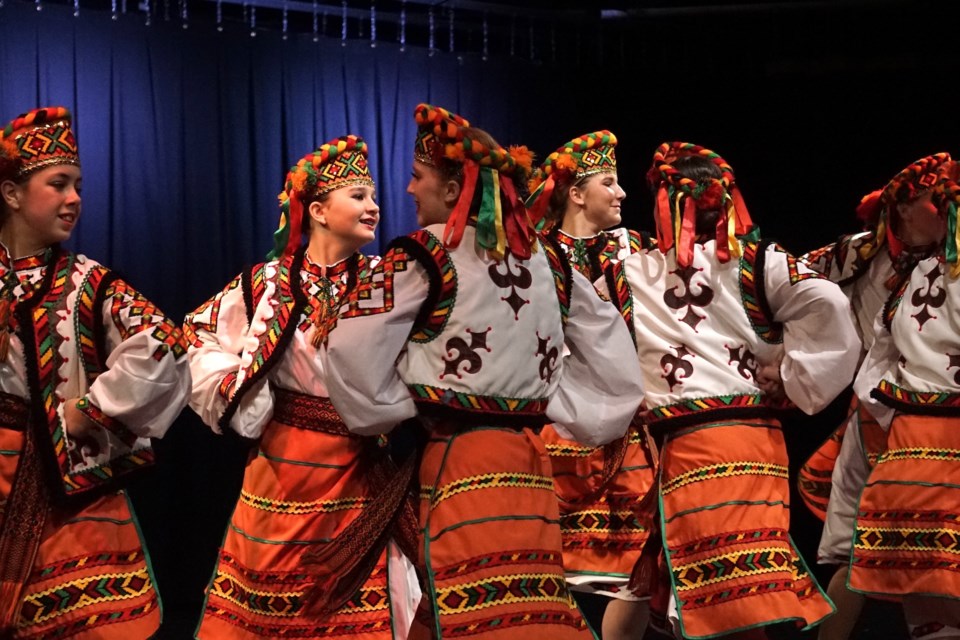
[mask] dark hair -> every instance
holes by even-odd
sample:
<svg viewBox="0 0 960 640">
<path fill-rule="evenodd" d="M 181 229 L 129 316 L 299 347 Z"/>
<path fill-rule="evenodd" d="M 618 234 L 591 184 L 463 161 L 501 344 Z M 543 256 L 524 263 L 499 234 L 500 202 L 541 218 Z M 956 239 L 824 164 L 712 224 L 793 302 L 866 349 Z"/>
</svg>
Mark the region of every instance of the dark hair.
<svg viewBox="0 0 960 640">
<path fill-rule="evenodd" d="M 323 203 L 327 201 L 331 192 L 330 191 L 307 198 L 303 203 L 303 211 L 304 213 L 301 222 L 301 235 L 309 235 L 311 228 L 311 217 L 309 214 L 309 208 L 312 203 L 316 202 Z"/>
<path fill-rule="evenodd" d="M 718 166 L 708 159 L 700 156 L 684 156 L 671 163 L 681 176 L 699 183 L 712 179 L 721 179 L 723 175 Z M 696 235 L 713 235 L 715 231 L 720 212 L 719 210 L 712 210 L 708 211 L 698 210 L 697 214 L 695 231 Z"/>
<path fill-rule="evenodd" d="M 549 199 L 545 216 L 547 222 L 551 224 L 561 224 L 569 198 L 569 190 L 574 187 L 581 188 L 593 177 L 601 174 L 592 174 L 583 177 L 578 180 L 559 180 L 556 185 Z"/>
</svg>

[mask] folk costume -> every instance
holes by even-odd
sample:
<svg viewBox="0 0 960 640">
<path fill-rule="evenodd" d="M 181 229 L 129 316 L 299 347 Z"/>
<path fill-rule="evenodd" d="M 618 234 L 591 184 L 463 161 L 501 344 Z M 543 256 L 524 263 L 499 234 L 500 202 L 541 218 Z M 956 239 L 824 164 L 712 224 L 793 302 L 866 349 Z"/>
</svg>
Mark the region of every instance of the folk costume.
<svg viewBox="0 0 960 640">
<path fill-rule="evenodd" d="M 380 265 L 347 298 L 326 349 L 331 398 L 352 432 L 382 434 L 417 413 L 428 429 L 419 469 L 421 542 L 419 559 L 427 577 L 435 638 L 515 639 L 520 634 L 540 638 L 590 638 L 590 633 L 571 598 L 564 577 L 558 512 L 548 456 L 534 429 L 552 419 L 592 446 L 621 437 L 642 398 L 638 367 L 629 365 L 610 373 L 601 364 L 631 345 L 616 309 L 601 299 L 584 276 L 571 271 L 555 246 L 541 241 L 519 198 L 515 181 L 523 178 L 531 158 L 521 149 L 490 148 L 478 140 L 467 121 L 441 108 L 423 104 L 414 111 L 419 129 L 414 158 L 433 168 L 447 161 L 463 178 L 462 192 L 446 224 L 434 224 L 394 241 Z M 572 355 L 560 357 L 565 341 Z"/>
<path fill-rule="evenodd" d="M 627 600 L 639 599 L 627 587 L 631 573 L 649 536 L 649 528 L 637 514 L 653 483 L 655 462 L 651 444 L 643 428 L 632 424 L 624 437 L 601 447 L 591 447 L 561 436 L 551 424 L 540 431 L 552 463 L 555 488 L 560 504 L 564 565 L 571 589 Z M 534 219 L 541 219 L 553 194 L 591 176 L 616 171 L 615 135 L 605 130 L 583 135 L 570 141 L 548 156 L 530 181 L 532 194 L 527 202 Z M 559 220 L 547 232 L 572 267 L 595 283 L 616 262 L 651 245 L 650 240 L 631 230 L 617 228 L 589 237 L 573 237 L 560 229 L 563 220 Z"/>
<path fill-rule="evenodd" d="M 256 450 L 245 471 L 240 497 L 227 528 L 217 566 L 209 584 L 197 637 L 220 640 L 270 637 L 404 639 L 419 595 L 412 566 L 394 544 L 373 544 L 379 535 L 341 536 L 386 490 L 386 453 L 377 440 L 350 433 L 327 397 L 328 369 L 317 356 L 340 298 L 375 267 L 379 260 L 357 253 L 334 265 L 315 265 L 300 244 L 304 213 L 310 201 L 341 187 L 374 184 L 367 166 L 367 148 L 363 139 L 350 135 L 330 141 L 299 161 L 287 175 L 281 201 L 281 221 L 269 259 L 239 274 L 223 290 L 186 317 L 184 326 L 194 384 L 190 405 L 216 433 L 228 432 L 248 440 Z M 316 567 L 304 562 L 309 553 L 332 547 L 347 552 L 357 564 Z M 317 593 L 329 597 L 325 607 L 312 606 Z"/>
<path fill-rule="evenodd" d="M 833 611 L 789 537 L 789 496 L 787 454 L 779 421 L 757 380 L 758 366 L 777 362 L 786 396 L 808 414 L 824 408 L 843 388 L 855 369 L 859 344 L 846 300 L 839 288 L 800 263 L 775 243 L 759 242 L 749 235 L 752 224 L 729 165 L 713 151 L 687 143 L 665 143 L 657 149 L 649 177 L 656 194 L 657 246 L 627 257 L 609 272 L 606 285 L 633 330 L 646 391 L 644 419 L 653 433 L 663 438 L 659 470 L 659 520 L 667 566 L 674 628 L 686 638 L 708 638 L 789 620 L 809 628 Z M 681 175 L 672 163 L 693 154 L 714 163 L 722 177 L 694 181 Z M 698 212 L 718 212 L 715 225 L 703 235 L 696 234 Z"/>
<path fill-rule="evenodd" d="M 947 153 L 939 153 L 914 162 L 898 174 L 883 189 L 866 195 L 857 211 L 858 215 L 869 227 L 868 231 L 842 236 L 837 242 L 799 257 L 805 264 L 838 284 L 850 300 L 863 346 L 863 354 L 870 350 L 875 340 L 875 320 L 892 293 L 910 273 L 918 261 L 931 252 L 904 246 L 892 232 L 891 215 L 899 200 L 932 183 L 940 167 L 950 160 Z M 850 557 L 854 522 L 859 497 L 871 469 L 886 446 L 887 433 L 854 395 L 847 418 L 801 468 L 799 482 L 800 493 L 806 505 L 825 522 L 817 561 L 828 564 L 847 564 Z M 907 183 L 913 186 L 909 190 L 902 187 Z"/>
<path fill-rule="evenodd" d="M 951 598 L 954 609 L 960 596 L 960 572 L 956 561 L 958 506 L 960 502 L 960 385 L 960 287 L 958 257 L 957 211 L 960 200 L 957 165 L 947 162 L 933 191 L 933 205 L 947 223 L 946 242 L 931 256 L 922 260 L 890 295 L 878 319 L 877 338 L 862 368 L 854 389 L 880 423 L 889 429 L 887 448 L 871 472 L 859 500 L 848 584 L 852 590 L 884 596 L 918 595 Z M 898 201 L 916 200 L 919 192 L 930 187 L 929 180 L 917 185 L 905 181 Z M 929 629 L 911 629 L 916 637 L 938 637 L 937 633 L 959 632 L 932 621 Z"/>
<path fill-rule="evenodd" d="M 133 511 L 121 487 L 129 475 L 155 462 L 149 438 L 163 436 L 186 402 L 190 382 L 180 328 L 122 278 L 94 260 L 53 245 L 35 255 L 15 256 L 0 244 L 0 636 L 18 638 L 68 638 L 127 639 L 150 637 L 160 625 L 161 611 L 152 571 Z M 30 111 L 9 123 L 0 133 L 0 180 L 26 181 L 38 170 L 62 164 L 81 166 L 68 110 L 57 107 Z M 66 432 L 65 401 L 79 397 L 76 407 L 99 427 L 89 438 L 76 439 Z"/>
</svg>

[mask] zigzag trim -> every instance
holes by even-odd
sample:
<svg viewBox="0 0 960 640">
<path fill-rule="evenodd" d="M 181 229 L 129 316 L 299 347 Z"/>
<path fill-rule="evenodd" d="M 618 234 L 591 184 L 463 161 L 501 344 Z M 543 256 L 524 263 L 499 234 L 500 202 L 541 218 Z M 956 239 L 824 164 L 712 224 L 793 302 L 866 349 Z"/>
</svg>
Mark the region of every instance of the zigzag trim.
<svg viewBox="0 0 960 640">
<path fill-rule="evenodd" d="M 21 611 L 21 618 L 27 621 L 28 625 L 40 624 L 88 606 L 140 597 L 154 591 L 154 587 L 146 567 L 142 567 L 134 571 L 123 573 L 113 573 L 81 577 L 73 581 L 50 588 L 41 592 L 29 593 L 25 596 Z"/>
<path fill-rule="evenodd" d="M 696 468 L 672 478 L 661 485 L 661 495 L 666 495 L 685 486 L 698 482 L 717 478 L 750 475 L 755 476 L 767 476 L 785 479 L 789 476 L 787 466 L 755 461 L 730 461 Z"/>
<path fill-rule="evenodd" d="M 495 576 L 468 583 L 435 588 L 435 601 L 440 615 L 461 614 L 488 608 L 527 603 L 546 603 L 569 604 L 570 598 L 565 578 L 560 574 L 544 573 L 522 573 Z"/>
<path fill-rule="evenodd" d="M 413 399 L 422 413 L 442 419 L 447 418 L 471 424 L 486 424 L 493 418 L 499 426 L 518 426 L 523 427 L 538 426 L 546 422 L 545 412 L 549 399 L 524 399 L 477 395 L 424 384 L 408 384 L 408 389 L 412 392 Z"/>
<path fill-rule="evenodd" d="M 631 288 L 625 274 L 625 269 L 622 262 L 616 264 L 604 274 L 608 291 L 614 306 L 618 309 L 626 324 L 632 341 L 636 348 L 636 340 L 634 320 L 634 300 Z"/>
<path fill-rule="evenodd" d="M 884 379 L 871 392 L 870 396 L 886 405 L 906 413 L 936 416 L 960 416 L 960 393 L 941 391 L 919 392 L 906 389 Z"/>
<path fill-rule="evenodd" d="M 568 320 L 571 299 L 571 286 L 572 275 L 570 262 L 562 257 L 562 251 L 551 236 L 541 234 L 539 237 L 554 279 L 563 324 L 565 327 Z"/>
<path fill-rule="evenodd" d="M 522 565 L 523 566 L 537 565 L 562 566 L 562 554 L 554 551 L 539 549 L 527 549 L 525 550 L 514 550 L 498 554 L 474 556 L 451 565 L 435 568 L 433 572 L 435 581 L 440 581 L 471 574 L 476 571 L 501 567 Z"/>
<path fill-rule="evenodd" d="M 456 495 L 469 491 L 481 489 L 500 489 L 509 488 L 553 491 L 553 477 L 535 474 L 503 472 L 475 475 L 459 479 L 454 482 L 439 487 L 431 494 L 431 506 L 434 507 L 443 501 Z"/>
<path fill-rule="evenodd" d="M 392 243 L 403 248 L 426 269 L 430 283 L 427 299 L 423 303 L 411 331 L 410 341 L 420 343 L 430 342 L 442 333 L 453 311 L 458 291 L 458 280 L 455 266 L 442 242 L 431 233 L 421 229 L 403 238 L 399 238 Z"/>
<path fill-rule="evenodd" d="M 467 637 L 494 631 L 517 628 L 519 630 L 530 625 L 555 625 L 569 627 L 589 633 L 587 625 L 573 606 L 570 612 L 550 612 L 539 610 L 533 610 L 505 615 L 500 615 L 460 624 L 451 624 L 441 619 L 442 638 L 448 638 Z"/>
<path fill-rule="evenodd" d="M 766 251 L 769 241 L 743 243 L 743 254 L 740 261 L 740 287 L 742 303 L 748 319 L 756 334 L 765 342 L 773 344 L 781 343 L 783 339 L 783 329 L 782 324 L 776 322 L 766 299 L 764 279 L 764 271 Z"/>
</svg>

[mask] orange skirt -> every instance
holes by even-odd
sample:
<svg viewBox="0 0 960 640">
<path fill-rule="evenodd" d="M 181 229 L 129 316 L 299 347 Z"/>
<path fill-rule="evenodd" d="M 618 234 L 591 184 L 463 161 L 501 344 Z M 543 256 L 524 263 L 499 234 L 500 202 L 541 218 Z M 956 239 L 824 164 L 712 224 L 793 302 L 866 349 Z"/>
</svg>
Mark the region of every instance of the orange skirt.
<svg viewBox="0 0 960 640">
<path fill-rule="evenodd" d="M 898 414 L 892 422 L 886 452 L 881 455 L 868 480 L 860 499 L 848 582 L 851 589 L 865 593 L 889 596 L 913 594 L 960 598 L 960 418 Z"/>
<path fill-rule="evenodd" d="M 216 570 L 209 585 L 202 619 L 196 634 L 198 638 L 251 640 L 264 637 L 393 639 L 386 552 L 382 553 L 371 575 L 353 597 L 332 615 L 321 617 L 312 616 L 303 611 L 302 596 L 315 581 L 300 563 L 303 553 L 316 545 L 330 542 L 357 517 L 372 497 L 360 456 L 370 440 L 348 435 L 328 400 L 295 394 L 278 394 L 274 418 L 266 428 L 257 455 L 247 466 L 239 500 L 227 529 Z"/>
<path fill-rule="evenodd" d="M 863 453 L 872 468 L 881 452 L 885 449 L 887 434 L 854 395 L 846 419 L 812 455 L 801 468 L 798 475 L 798 486 L 800 495 L 807 507 L 821 520 L 827 520 L 828 501 L 832 490 L 832 477 L 842 445 L 844 434 L 856 415 L 856 424 L 860 431 L 860 441 L 863 447 Z"/>
<path fill-rule="evenodd" d="M 558 507 L 549 462 L 541 439 L 529 430 L 515 431 L 491 426 L 431 433 L 420 467 L 422 544 L 420 562 L 426 569 L 432 603 L 433 637 L 439 639 L 468 637 L 472 640 L 513 640 L 520 637 L 566 640 L 587 640 L 593 638 L 568 591 L 562 562 Z"/>
<path fill-rule="evenodd" d="M 605 457 L 608 453 L 605 447 L 593 448 L 562 438 L 549 424 L 540 431 L 552 464 L 555 490 L 560 502 L 560 522 L 563 545 L 563 561 L 571 588 L 610 596 L 633 599 L 625 588 L 632 571 L 649 536 L 649 529 L 638 516 L 637 509 L 653 484 L 655 464 L 643 432 L 632 426 L 629 430 L 622 463 L 605 487 L 600 485 L 603 478 Z"/>
<path fill-rule="evenodd" d="M 833 608 L 806 567 L 789 536 L 789 491 L 787 454 L 780 426 L 776 420 L 751 419 L 706 424 L 677 430 L 667 437 L 661 454 L 661 522 L 673 596 L 677 605 L 680 628 L 685 638 L 706 638 L 790 620 L 808 629 L 832 613 Z"/>
<path fill-rule="evenodd" d="M 93 640 L 127 640 L 151 637 L 159 627 L 161 619 L 160 605 L 151 568 L 133 512 L 124 493 L 119 492 L 73 508 L 50 507 L 31 571 L 24 588 L 15 638 L 68 638 L 78 636 Z M 10 495 L 24 438 L 23 431 L 0 428 L 0 505 L 5 505 Z"/>
</svg>

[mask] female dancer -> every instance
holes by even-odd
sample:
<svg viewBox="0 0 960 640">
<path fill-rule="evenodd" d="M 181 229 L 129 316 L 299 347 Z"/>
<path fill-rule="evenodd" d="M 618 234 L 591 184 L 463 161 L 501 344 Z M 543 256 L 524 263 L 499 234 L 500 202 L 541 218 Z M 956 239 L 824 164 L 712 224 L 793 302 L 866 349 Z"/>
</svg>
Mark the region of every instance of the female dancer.
<svg viewBox="0 0 960 640">
<path fill-rule="evenodd" d="M 407 635 L 409 600 L 418 600 L 415 578 L 408 583 L 410 566 L 394 545 L 378 544 L 379 530 L 365 537 L 339 535 L 376 503 L 389 479 L 389 463 L 379 441 L 350 434 L 327 398 L 327 371 L 317 356 L 340 298 L 378 261 L 360 254 L 357 249 L 373 240 L 379 217 L 374 184 L 368 169 L 366 143 L 351 134 L 331 141 L 301 159 L 288 173 L 281 198 L 281 222 L 269 260 L 239 274 L 226 287 L 185 319 L 194 384 L 190 405 L 214 431 L 232 433 L 249 440 L 256 450 L 245 472 L 241 494 L 227 530 L 217 566 L 210 583 L 197 637 L 210 639 L 275 637 L 320 638 L 329 636 L 386 640 Z M 331 548 L 346 552 L 348 562 L 318 567 L 307 566 L 310 554 Z"/>
<path fill-rule="evenodd" d="M 575 591 L 598 594 L 608 599 L 603 615 L 602 636 L 605 640 L 640 640 L 644 635 L 649 611 L 646 602 L 626 587 L 650 532 L 639 513 L 653 482 L 655 456 L 644 429 L 631 425 L 624 437 L 600 448 L 591 448 L 559 435 L 551 424 L 541 430 L 553 468 L 555 487 L 560 502 L 564 560 L 567 581 Z M 602 277 L 613 263 L 651 244 L 648 238 L 619 226 L 622 202 L 627 195 L 618 183 L 615 149 L 617 138 L 607 130 L 586 134 L 571 140 L 546 158 L 530 183 L 532 193 L 527 203 L 534 218 L 539 218 L 544 208 L 548 236 L 561 248 L 571 266 L 593 282 Z"/>
<path fill-rule="evenodd" d="M 150 637 L 160 625 L 160 609 L 153 576 L 133 512 L 121 487 L 129 473 L 154 463 L 149 438 L 162 437 L 187 401 L 190 383 L 181 330 L 124 280 L 95 261 L 60 247 L 71 235 L 81 215 L 81 168 L 69 112 L 61 107 L 36 109 L 14 119 L 0 134 L 0 404 L 0 638 L 78 637 L 125 640 Z"/>
</svg>

